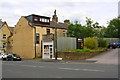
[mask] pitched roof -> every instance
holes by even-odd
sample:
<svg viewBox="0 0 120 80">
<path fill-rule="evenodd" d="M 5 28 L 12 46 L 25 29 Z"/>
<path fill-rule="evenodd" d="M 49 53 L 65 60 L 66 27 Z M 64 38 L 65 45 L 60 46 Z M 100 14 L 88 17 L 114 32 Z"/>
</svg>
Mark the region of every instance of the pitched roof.
<svg viewBox="0 0 120 80">
<path fill-rule="evenodd" d="M 50 21 L 50 27 L 56 28 L 55 27 L 63 29 L 67 29 L 67 24 L 66 23 L 58 22 Z"/>
</svg>

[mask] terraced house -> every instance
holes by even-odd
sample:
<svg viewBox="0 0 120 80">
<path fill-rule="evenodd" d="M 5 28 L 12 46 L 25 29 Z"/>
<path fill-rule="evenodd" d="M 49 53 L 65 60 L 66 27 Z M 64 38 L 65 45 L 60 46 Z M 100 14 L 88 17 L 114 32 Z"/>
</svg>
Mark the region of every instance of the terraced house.
<svg viewBox="0 0 120 80">
<path fill-rule="evenodd" d="M 0 19 L 0 49 L 1 47 L 0 52 L 10 52 L 11 54 L 12 50 L 12 45 L 13 37 L 12 39 L 13 35 L 13 32 L 10 28 L 6 22 L 2 22 Z"/>
<path fill-rule="evenodd" d="M 48 40 L 53 40 L 53 38 L 55 31 L 55 26 L 57 29 L 57 36 L 60 37 L 66 37 L 67 27 L 67 23 L 68 21 L 63 22 L 65 23 L 58 22 L 58 18 L 56 14 L 56 12 L 55 10 L 53 17 L 52 16 L 52 20 L 51 22 L 50 17 L 37 15 L 34 14 L 26 16 L 22 16 L 19 20 L 17 24 L 16 24 L 14 29 L 13 44 L 13 53 L 19 54 L 22 58 L 34 58 L 40 56 L 42 56 L 43 46 L 42 47 L 43 42 L 45 39 Z M 54 50 L 51 48 L 51 52 L 52 51 Z M 50 47 L 54 46 L 52 45 L 50 45 Z M 47 48 L 48 48 L 48 46 L 44 46 Z"/>
</svg>

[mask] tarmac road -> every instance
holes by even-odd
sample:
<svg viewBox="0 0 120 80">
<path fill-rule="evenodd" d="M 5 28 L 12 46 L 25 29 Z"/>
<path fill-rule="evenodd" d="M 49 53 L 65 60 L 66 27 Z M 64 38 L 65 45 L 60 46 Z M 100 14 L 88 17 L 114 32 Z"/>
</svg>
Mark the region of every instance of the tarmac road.
<svg viewBox="0 0 120 80">
<path fill-rule="evenodd" d="M 2 77 L 5 78 L 118 78 L 118 63 L 117 65 L 118 57 L 118 50 L 120 49 L 111 49 L 111 50 L 103 54 L 90 59 L 88 60 L 97 60 L 97 62 L 95 63 L 91 63 L 87 62 L 83 63 L 84 62 L 78 62 L 78 61 L 74 63 L 75 62 L 64 63 L 64 61 L 62 62 L 47 62 L 36 60 L 31 60 L 15 61 L 3 61 L 2 64 Z"/>
<path fill-rule="evenodd" d="M 119 53 L 120 49 L 120 48 L 115 48 L 117 49 L 110 49 L 106 52 L 103 52 L 102 54 L 92 58 L 86 60 L 96 61 L 96 63 L 103 64 L 114 64 L 118 65 L 118 55 L 120 52 Z"/>
</svg>

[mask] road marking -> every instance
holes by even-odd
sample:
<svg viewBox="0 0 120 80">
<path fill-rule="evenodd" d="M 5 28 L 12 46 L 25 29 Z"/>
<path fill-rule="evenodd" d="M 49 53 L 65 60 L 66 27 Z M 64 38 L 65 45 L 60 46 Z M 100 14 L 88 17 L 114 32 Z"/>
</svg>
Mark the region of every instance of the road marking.
<svg viewBox="0 0 120 80">
<path fill-rule="evenodd" d="M 54 77 L 57 78 L 64 78 L 62 77 Z"/>
<path fill-rule="evenodd" d="M 45 66 L 39 66 L 37 67 L 43 68 Z"/>
<path fill-rule="evenodd" d="M 74 70 L 79 71 L 79 70 L 84 71 L 88 71 L 101 72 L 105 72 L 103 70 L 99 70 L 91 69 L 84 69 L 72 68 L 60 68 L 58 69 L 70 70 Z"/>
<path fill-rule="evenodd" d="M 29 67 L 33 67 L 36 68 L 34 67 L 42 68 L 45 66 L 39 66 L 27 65 L 21 65 L 19 66 Z"/>
<path fill-rule="evenodd" d="M 31 67 L 36 67 L 38 66 L 28 65 L 21 65 L 19 66 Z"/>
</svg>

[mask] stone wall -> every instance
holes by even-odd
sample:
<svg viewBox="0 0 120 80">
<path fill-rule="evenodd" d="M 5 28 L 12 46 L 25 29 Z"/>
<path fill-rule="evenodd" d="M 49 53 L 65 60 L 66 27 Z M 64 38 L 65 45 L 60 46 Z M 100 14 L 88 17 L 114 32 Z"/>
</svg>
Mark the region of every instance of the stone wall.
<svg viewBox="0 0 120 80">
<path fill-rule="evenodd" d="M 58 52 L 58 57 L 63 59 L 64 60 L 77 60 L 86 59 L 92 57 L 101 53 L 102 52 Z"/>
</svg>

